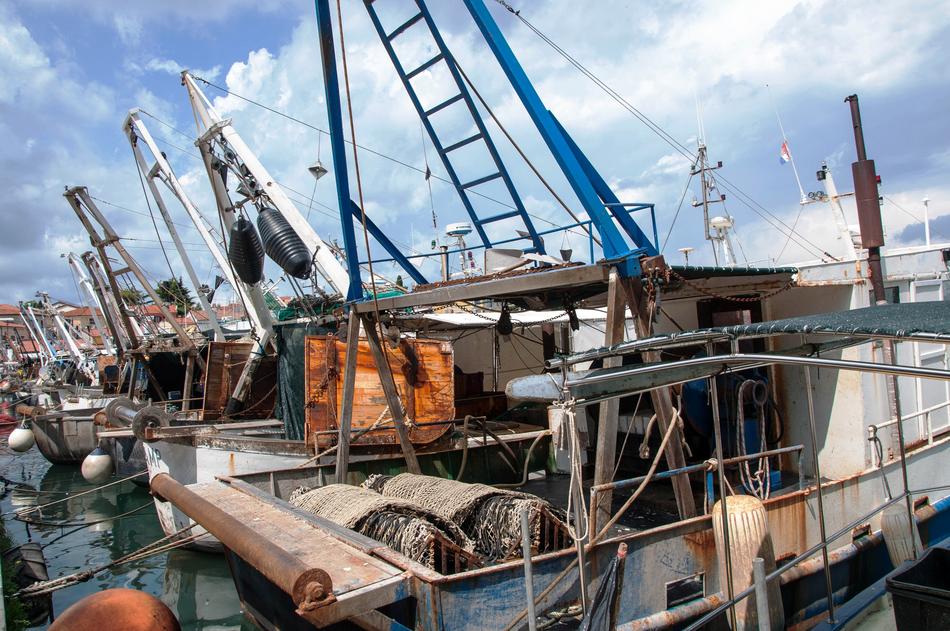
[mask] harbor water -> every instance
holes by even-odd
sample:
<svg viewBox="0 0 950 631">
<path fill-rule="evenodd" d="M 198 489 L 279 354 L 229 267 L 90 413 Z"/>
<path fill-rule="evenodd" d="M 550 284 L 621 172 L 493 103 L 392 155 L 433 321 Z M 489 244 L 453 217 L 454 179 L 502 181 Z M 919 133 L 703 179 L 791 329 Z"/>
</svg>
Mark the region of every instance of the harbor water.
<svg viewBox="0 0 950 631">
<path fill-rule="evenodd" d="M 4 490 L 0 504 L 7 533 L 14 545 L 30 541 L 42 544 L 51 579 L 106 564 L 164 537 L 149 494 L 144 487 L 127 482 L 63 502 L 30 514 L 29 519 L 40 523 L 27 524 L 12 518 L 12 511 L 60 499 L 96 487 L 83 480 L 78 466 L 50 465 L 35 448 L 18 455 L 6 446 L 8 430 L 0 435 L 0 469 Z M 54 616 L 89 594 L 111 588 L 123 587 L 144 591 L 161 599 L 179 619 L 183 630 L 249 630 L 255 627 L 244 618 L 223 556 L 177 549 L 105 570 L 87 581 L 54 592 L 52 600 Z M 48 621 L 34 629 L 46 629 Z"/>
</svg>

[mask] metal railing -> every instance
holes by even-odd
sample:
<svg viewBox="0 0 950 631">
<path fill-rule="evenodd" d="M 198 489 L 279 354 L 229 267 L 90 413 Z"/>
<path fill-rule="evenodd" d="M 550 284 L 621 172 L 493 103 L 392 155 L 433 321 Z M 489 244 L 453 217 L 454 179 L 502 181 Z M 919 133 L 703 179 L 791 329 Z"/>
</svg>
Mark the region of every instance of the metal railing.
<svg viewBox="0 0 950 631">
<path fill-rule="evenodd" d="M 799 474 L 798 489 L 802 490 L 805 486 L 805 479 L 802 459 L 804 445 L 799 444 L 793 446 L 778 448 L 750 454 L 728 458 L 719 463 L 713 460 L 694 465 L 663 471 L 650 476 L 643 476 L 595 485 L 590 488 L 590 505 L 592 513 L 596 508 L 598 493 L 609 490 L 614 491 L 627 489 L 636 487 L 649 477 L 651 482 L 669 479 L 679 475 L 687 475 L 698 472 L 705 472 L 707 477 L 706 488 L 710 488 L 709 482 L 715 471 L 721 475 L 726 466 L 754 460 L 798 452 L 799 456 Z"/>
<path fill-rule="evenodd" d="M 588 255 L 590 264 L 595 262 L 595 239 L 593 231 L 594 227 L 592 220 L 584 220 L 560 226 L 537 232 L 538 236 L 544 236 L 562 233 L 569 233 L 585 238 L 588 246 Z M 629 214 L 643 210 L 649 210 L 654 244 L 658 244 L 658 233 L 654 204 L 635 202 L 633 203 L 622 203 L 618 205 Z M 458 248 L 408 255 L 404 257 L 409 260 L 435 258 L 472 251 L 487 249 L 482 244 Z M 494 241 L 491 247 L 496 247 L 521 241 L 530 240 L 529 236 L 520 236 Z M 381 263 L 396 262 L 395 258 L 373 258 L 373 263 Z M 576 228 L 584 228 L 584 235 L 571 231 Z M 365 265 L 369 261 L 360 261 L 360 265 Z M 604 206 L 614 207 L 614 204 L 608 204 Z"/>
<path fill-rule="evenodd" d="M 726 497 L 724 466 L 730 462 L 741 462 L 762 457 L 767 453 L 799 451 L 799 485 L 804 485 L 801 455 L 805 452 L 802 445 L 729 459 L 723 458 L 719 413 L 719 397 L 716 379 L 717 374 L 752 365 L 798 365 L 803 371 L 813 472 L 815 484 L 820 541 L 765 577 L 767 584 L 820 551 L 825 579 L 829 620 L 835 621 L 835 602 L 828 548 L 830 544 L 891 505 L 904 500 L 910 524 L 914 524 L 913 492 L 909 487 L 903 422 L 896 422 L 899 459 L 903 491 L 871 511 L 831 534 L 826 531 L 826 524 L 811 373 L 814 367 L 946 381 L 950 380 L 950 371 L 903 365 L 814 357 L 787 356 L 739 352 L 735 342 L 731 353 L 714 357 L 712 344 L 707 342 L 707 356 L 665 363 L 657 366 L 632 367 L 609 373 L 574 379 L 567 379 L 566 365 L 561 366 L 566 394 L 571 394 L 571 387 L 601 382 L 606 387 L 600 392 L 589 391 L 590 398 L 575 403 L 579 408 L 596 402 L 670 386 L 664 383 L 622 391 L 623 376 L 637 375 L 645 372 L 660 373 L 681 366 L 709 366 L 707 375 L 695 375 L 678 382 L 707 379 L 715 433 L 716 465 L 719 475 L 719 497 Z M 755 583 L 737 594 L 733 590 L 732 556 L 729 541 L 728 502 L 722 502 L 721 518 L 724 541 L 726 572 L 725 601 L 687 627 L 688 630 L 698 629 L 727 610 L 735 628 L 735 605 L 756 591 Z M 598 492 L 627 488 L 644 482 L 644 477 L 598 485 L 591 488 L 591 507 L 597 506 L 594 500 Z M 653 475 L 654 479 L 662 479 L 709 469 L 710 462 Z M 926 414 L 929 410 L 923 410 L 910 417 Z M 898 404 L 898 418 L 904 419 Z M 621 380 L 608 383 L 620 374 Z"/>
</svg>

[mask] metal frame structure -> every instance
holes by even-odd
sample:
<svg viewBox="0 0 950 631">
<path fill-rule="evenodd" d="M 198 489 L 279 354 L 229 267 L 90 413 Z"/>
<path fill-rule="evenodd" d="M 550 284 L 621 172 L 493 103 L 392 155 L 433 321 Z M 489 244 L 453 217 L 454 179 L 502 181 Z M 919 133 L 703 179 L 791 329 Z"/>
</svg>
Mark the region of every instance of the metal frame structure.
<svg viewBox="0 0 950 631">
<path fill-rule="evenodd" d="M 177 337 L 178 348 L 169 350 L 179 350 L 194 356 L 203 369 L 204 362 L 198 353 L 198 347 L 153 289 L 140 266 L 122 244 L 119 237 L 105 217 L 98 208 L 85 187 L 71 187 L 65 192 L 64 196 L 88 233 L 92 244 L 97 251 L 114 296 L 121 296 L 115 277 L 125 274 L 132 274 L 149 297 L 159 309 L 163 317 Z M 112 247 L 125 264 L 125 268 L 113 271 L 107 252 L 108 247 Z M 123 301 L 118 302 L 127 331 L 132 332 L 131 317 Z M 134 347 L 138 347 L 139 339 L 132 340 Z"/>
<path fill-rule="evenodd" d="M 627 244 L 607 210 L 617 201 L 603 180 L 544 104 L 482 0 L 464 0 L 465 5 L 512 86 L 582 205 L 596 227 L 601 238 L 605 256 L 610 262 L 615 262 L 622 276 L 636 276 L 640 274 L 639 256 L 658 256 L 658 250 L 633 222 L 626 223 L 616 215 L 621 222 L 621 226 L 633 242 L 633 248 Z"/>
<path fill-rule="evenodd" d="M 156 179 L 160 179 L 171 170 L 138 116 L 137 111 L 133 109 L 124 121 L 122 129 L 131 147 L 140 176 L 144 179 L 157 206 L 168 231 L 171 236 L 181 261 L 184 266 L 197 298 L 208 319 L 214 333 L 214 339 L 220 341 L 224 339 L 224 334 L 216 315 L 205 293 L 202 289 L 202 285 L 181 240 L 164 200 L 156 184 Z M 140 141 L 144 142 L 155 159 L 153 166 L 149 167 L 140 146 Z"/>
<path fill-rule="evenodd" d="M 51 304 L 48 293 L 44 292 L 38 292 L 37 296 L 42 301 L 46 315 L 52 319 L 59 333 L 59 336 L 65 345 L 68 353 L 72 358 L 77 369 L 84 375 L 91 380 L 95 382 L 97 378 L 94 371 L 88 365 L 86 355 L 80 350 L 68 328 L 67 324 L 62 316 Z"/>
<path fill-rule="evenodd" d="M 721 513 L 725 543 L 728 584 L 722 587 L 728 598 L 685 628 L 689 631 L 699 629 L 725 611 L 734 616 L 734 605 L 820 551 L 826 588 L 829 621 L 835 620 L 834 592 L 828 548 L 832 542 L 893 504 L 904 500 L 910 524 L 914 524 L 913 495 L 922 492 L 910 489 L 904 435 L 899 421 L 898 442 L 903 491 L 854 522 L 834 533 L 827 533 L 818 448 L 818 438 L 810 369 L 817 367 L 877 374 L 895 378 L 899 376 L 950 381 L 950 371 L 894 364 L 835 359 L 821 357 L 821 347 L 812 345 L 812 354 L 742 353 L 738 350 L 739 337 L 700 331 L 679 337 L 674 344 L 672 339 L 642 340 L 564 358 L 555 363 L 561 368 L 564 398 L 580 408 L 699 379 L 707 379 L 715 433 L 715 443 L 719 498 L 728 496 L 723 466 L 740 459 L 725 460 L 723 456 L 716 375 L 756 367 L 779 365 L 800 366 L 803 371 L 804 387 L 806 391 L 810 453 L 813 461 L 820 542 L 766 576 L 758 587 L 754 584 L 738 593 L 732 588 L 732 552 L 728 541 L 727 510 L 724 502 Z M 697 346 L 705 347 L 706 356 L 646 365 L 599 371 L 574 378 L 568 378 L 568 366 L 596 357 L 605 358 L 655 348 Z M 590 503 L 592 515 L 597 497 L 614 490 L 628 488 L 644 481 L 644 476 L 630 480 L 615 480 L 605 484 L 595 484 L 591 490 Z M 667 471 L 652 478 L 663 479 L 710 469 L 706 463 Z M 717 355 L 713 351 L 713 340 L 727 339 L 732 343 L 730 353 Z M 950 342 L 938 335 L 902 336 L 903 341 Z M 748 456 L 754 458 L 804 449 L 799 445 Z M 881 336 L 861 335 L 856 344 L 867 343 Z M 768 336 L 797 335 L 777 331 Z M 810 347 L 804 343 L 792 352 Z M 762 335 L 742 336 L 742 339 L 766 336 Z M 799 470 L 800 487 L 803 479 Z"/>
<path fill-rule="evenodd" d="M 197 145 L 211 173 L 216 173 L 221 181 L 212 181 L 220 212 L 224 215 L 230 215 L 230 221 L 225 219 L 226 227 L 230 228 L 237 207 L 249 201 L 253 204 L 263 204 L 267 202 L 285 218 L 312 254 L 317 269 L 334 290 L 348 296 L 350 277 L 324 242 L 236 131 L 229 119 L 223 119 L 197 85 L 193 76 L 185 70 L 182 74 L 182 81 L 187 90 L 199 129 Z M 225 179 L 229 172 L 242 181 L 246 189 L 245 200 L 236 204 L 231 201 Z"/>
<path fill-rule="evenodd" d="M 375 0 L 364 0 L 364 4 L 382 43 L 423 125 L 485 248 L 495 247 L 483 226 L 496 222 L 518 217 L 523 223 L 531 243 L 526 252 L 544 253 L 544 245 L 531 220 L 465 83 L 453 55 L 446 45 L 424 1 L 413 0 L 420 11 L 390 32 L 386 31 L 375 9 Z M 406 71 L 393 45 L 393 41 L 415 25 L 424 22 L 438 52 L 430 59 L 413 69 Z M 412 83 L 413 78 L 434 67 L 443 61 L 453 80 L 456 94 L 429 108 L 424 107 L 418 94 Z M 464 103 L 476 131 L 473 135 L 449 144 L 443 142 L 432 123 L 432 117 L 459 102 Z M 483 144 L 496 168 L 495 172 L 464 183 L 460 180 L 458 173 L 450 158 L 452 152 L 477 143 Z M 501 179 L 514 205 L 514 209 L 487 217 L 480 216 L 473 204 L 469 190 L 495 179 Z"/>
<path fill-rule="evenodd" d="M 142 332 L 136 320 L 132 317 L 127 323 L 133 326 L 130 331 L 126 329 L 122 314 L 122 300 L 121 295 L 114 295 L 112 286 L 106 278 L 100 262 L 96 255 L 92 252 L 85 252 L 80 256 L 93 282 L 93 286 L 100 303 L 103 307 L 103 313 L 116 345 L 117 355 L 121 357 L 133 349 L 135 345 L 132 341 L 142 337 Z"/>
<path fill-rule="evenodd" d="M 28 332 L 34 343 L 41 360 L 41 365 L 45 365 L 54 360 L 56 356 L 49 344 L 42 329 L 37 321 L 30 307 L 20 301 L 19 306 L 21 319 L 26 327 Z"/>
<path fill-rule="evenodd" d="M 366 228 L 411 278 L 420 285 L 428 282 L 422 274 L 371 220 L 365 212 L 350 197 L 348 167 L 343 130 L 342 113 L 332 27 L 328 3 L 317 0 L 316 5 L 324 83 L 330 131 L 331 147 L 347 270 L 349 281 L 349 290 L 343 293 L 347 301 L 357 301 L 363 298 L 359 255 L 355 237 L 354 220 L 364 222 Z"/>
<path fill-rule="evenodd" d="M 445 42 L 424 0 L 412 0 L 419 11 L 390 31 L 383 25 L 376 10 L 376 4 L 384 0 L 363 0 L 380 39 L 423 125 L 485 248 L 516 240 L 490 241 L 483 225 L 506 219 L 521 218 L 532 245 L 524 251 L 543 252 L 543 243 L 521 201 L 516 189 L 466 85 L 455 59 Z M 652 242 L 625 210 L 626 205 L 638 208 L 653 207 L 646 204 L 626 204 L 619 201 L 606 182 L 551 112 L 546 108 L 481 0 L 465 0 L 465 4 L 504 72 L 599 234 L 604 254 L 608 262 L 616 266 L 623 277 L 640 276 L 640 257 L 659 255 L 657 244 Z M 349 182 L 345 172 L 346 158 L 332 25 L 328 3 L 324 0 L 315 0 L 331 138 L 333 147 L 339 202 L 342 210 L 349 202 Z M 392 42 L 420 24 L 424 24 L 436 54 L 418 67 L 408 70 L 404 68 Z M 483 143 L 497 171 L 463 184 L 449 156 L 451 152 L 476 143 Z M 411 80 L 442 63 L 446 66 L 454 84 L 454 95 L 431 107 L 425 107 Z M 513 210 L 483 218 L 476 210 L 469 194 L 470 189 L 495 179 L 501 179 L 513 202 Z M 476 133 L 448 144 L 443 142 L 432 123 L 432 117 L 459 103 L 464 104 Z M 344 243 L 349 260 L 357 256 L 355 243 L 343 210 Z M 351 277 L 359 271 L 350 263 Z M 622 233 L 626 234 L 632 245 L 628 244 Z"/>
<path fill-rule="evenodd" d="M 86 269 L 77 255 L 70 251 L 66 256 L 69 265 L 76 277 L 80 292 L 91 312 L 91 316 L 102 338 L 106 354 L 113 355 L 117 354 L 115 343 L 113 342 L 112 327 L 111 323 L 107 324 L 107 316 L 99 297 Z"/>
</svg>

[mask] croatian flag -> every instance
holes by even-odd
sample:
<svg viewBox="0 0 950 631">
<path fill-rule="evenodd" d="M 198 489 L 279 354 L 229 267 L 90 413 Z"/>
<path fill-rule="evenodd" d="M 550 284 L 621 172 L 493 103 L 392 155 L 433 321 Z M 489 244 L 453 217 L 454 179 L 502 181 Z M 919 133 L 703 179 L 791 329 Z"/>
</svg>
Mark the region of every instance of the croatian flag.
<svg viewBox="0 0 950 631">
<path fill-rule="evenodd" d="M 780 155 L 780 163 L 785 164 L 791 161 L 791 156 L 787 141 L 784 141 L 781 146 Z"/>
</svg>

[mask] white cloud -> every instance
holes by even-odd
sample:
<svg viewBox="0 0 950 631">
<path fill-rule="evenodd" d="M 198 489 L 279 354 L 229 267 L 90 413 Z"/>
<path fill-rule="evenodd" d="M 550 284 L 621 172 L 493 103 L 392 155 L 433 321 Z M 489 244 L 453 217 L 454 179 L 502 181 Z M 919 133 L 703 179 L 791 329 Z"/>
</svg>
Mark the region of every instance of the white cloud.
<svg viewBox="0 0 950 631">
<path fill-rule="evenodd" d="M 658 176 L 681 175 L 689 169 L 692 162 L 680 153 L 670 153 L 662 156 L 648 169 L 640 176 L 644 178 Z"/>
<path fill-rule="evenodd" d="M 116 13 L 113 17 L 113 23 L 116 31 L 123 43 L 128 46 L 132 46 L 137 44 L 141 41 L 143 27 L 142 22 L 136 16 L 124 13 Z"/>
<path fill-rule="evenodd" d="M 154 57 L 145 62 L 144 69 L 147 70 L 161 72 L 177 76 L 184 70 L 191 70 L 193 74 L 211 81 L 217 80 L 220 75 L 221 70 L 221 66 L 217 65 L 209 69 L 192 68 L 175 60 Z M 142 68 L 134 66 L 138 69 Z"/>
<path fill-rule="evenodd" d="M 871 110 L 865 121 L 870 143 L 897 118 L 900 105 L 947 83 L 947 46 L 939 36 L 950 25 L 950 5 L 926 6 L 906 0 L 876 5 L 872 21 L 858 1 L 807 0 L 751 4 L 732 0 L 712 4 L 589 2 L 581 9 L 566 0 L 521 5 L 524 15 L 643 112 L 691 148 L 696 134 L 695 93 L 703 98 L 710 159 L 725 161 L 724 174 L 790 225 L 799 213 L 797 188 L 789 170 L 777 167 L 778 130 L 763 85 L 770 82 L 805 180 L 823 157 L 835 168 L 844 191 L 853 152 L 843 95 L 860 90 L 864 103 L 891 109 Z M 3 218 L 30 209 L 58 208 L 50 238 L 70 234 L 76 227 L 59 194 L 63 183 L 89 183 L 104 198 L 144 211 L 141 192 L 125 148 L 100 139 L 103 124 L 115 137 L 126 103 L 116 107 L 116 93 L 135 96 L 135 103 L 183 130 L 194 129 L 183 88 L 162 89 L 165 74 L 176 75 L 188 60 L 186 51 L 133 54 L 116 89 L 85 81 L 82 72 L 56 61 L 55 42 L 41 48 L 21 21 L 0 6 L 0 104 L 13 106 L 21 119 L 0 121 L 0 158 L 7 159 L 14 149 L 22 154 L 0 182 L 17 193 L 0 205 Z M 493 13 L 540 94 L 623 200 L 655 201 L 662 240 L 685 185 L 689 163 L 567 63 L 510 14 L 491 5 Z M 262 49 L 262 40 L 239 33 L 249 52 L 238 61 L 208 54 L 195 73 L 214 81 L 220 76 L 229 89 L 325 129 L 327 125 L 316 31 L 311 9 L 291 5 L 302 17 L 293 32 L 266 35 L 282 44 Z M 417 168 L 424 166 L 420 123 L 360 3 L 344 3 L 348 64 L 359 143 Z M 465 11 L 457 3 L 432 3 L 432 9 L 454 54 L 530 159 L 578 214 L 580 206 Z M 288 193 L 304 214 L 314 182 L 305 169 L 317 156 L 318 134 L 313 130 L 202 85 L 279 182 L 301 193 Z M 196 4 L 191 0 L 127 4 L 117 20 L 114 1 L 37 0 L 55 8 L 80 6 L 134 49 L 165 29 L 199 30 L 251 11 L 288 10 L 288 3 L 233 2 Z M 393 238 L 427 252 L 432 233 L 429 190 L 422 174 L 363 150 L 359 156 L 367 210 Z M 889 188 L 909 194 L 893 198 L 909 209 L 925 192 L 940 200 L 950 156 L 923 115 L 901 123 L 917 131 L 918 144 L 879 154 L 879 170 L 910 169 L 931 156 L 929 168 L 886 178 Z M 486 123 L 539 230 L 568 220 L 562 210 L 490 122 Z M 739 240 L 751 260 L 775 256 L 787 238 L 730 195 L 724 210 L 737 216 Z M 216 219 L 204 169 L 193 158 L 163 144 L 186 186 L 209 218 Z M 836 253 L 837 242 L 826 210 L 814 205 L 803 209 L 796 228 L 818 247 Z M 669 249 L 692 244 L 701 263 L 705 250 L 699 209 L 691 208 L 687 194 Z M 332 174 L 318 183 L 311 222 L 328 239 L 339 235 L 339 220 L 319 204 L 337 208 Z M 452 187 L 433 179 L 432 194 L 440 225 L 468 219 Z M 52 243 L 40 229 L 24 228 L 45 276 L 35 282 L 51 282 L 59 263 L 43 257 Z M 109 210 L 126 234 L 148 237 L 151 229 L 147 218 Z M 886 205 L 885 220 L 892 243 L 912 220 Z M 147 120 L 153 134 L 194 153 L 191 141 Z M 19 263 L 0 254 L 0 265 L 7 265 L 0 291 L 24 283 L 15 277 Z M 164 265 L 159 253 L 140 241 L 137 251 L 158 274 Z M 815 258 L 793 242 L 782 255 L 783 262 Z M 223 26 L 220 33 L 201 33 L 208 51 L 233 32 Z M 446 138 L 460 138 L 471 124 L 459 119 L 447 125 Z M 479 213 L 488 214 L 503 209 L 494 201 L 475 197 Z M 408 38 L 406 51 L 419 57 L 432 49 Z M 323 136 L 320 158 L 333 171 L 329 142 Z M 436 175 L 446 172 L 429 145 L 428 159 Z M 459 156 L 459 171 L 474 170 L 475 161 Z M 109 77 L 110 68 L 99 68 L 89 76 Z M 495 189 L 490 194 L 505 203 L 507 192 Z M 351 196 L 357 198 L 350 156 Z M 444 85 L 424 89 L 430 99 Z M 547 238 L 552 249 L 560 237 Z"/>
</svg>

